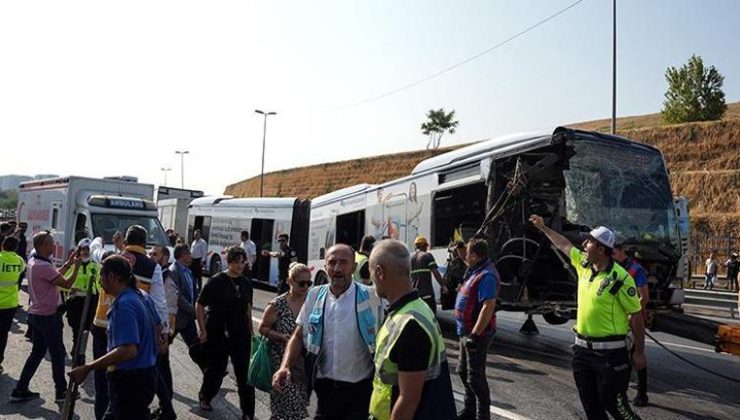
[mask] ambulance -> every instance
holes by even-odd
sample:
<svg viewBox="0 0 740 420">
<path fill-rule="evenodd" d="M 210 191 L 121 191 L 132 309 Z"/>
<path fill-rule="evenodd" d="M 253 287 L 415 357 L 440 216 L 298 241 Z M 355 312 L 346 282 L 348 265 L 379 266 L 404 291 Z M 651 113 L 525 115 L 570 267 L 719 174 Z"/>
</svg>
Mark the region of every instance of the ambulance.
<svg viewBox="0 0 740 420">
<path fill-rule="evenodd" d="M 136 177 L 125 177 L 93 178 L 77 176 L 69 176 L 21 183 L 18 192 L 18 220 L 28 222 L 28 239 L 41 230 L 48 230 L 53 233 L 56 247 L 53 256 L 54 261 L 59 264 L 65 259 L 81 238 L 89 238 L 102 237 L 109 248 L 112 243 L 113 235 L 117 232 L 124 233 L 130 225 L 142 225 L 148 232 L 147 246 L 161 245 L 166 246 L 170 244 L 158 219 L 157 208 L 153 200 L 154 187 L 150 184 L 139 183 Z"/>
</svg>

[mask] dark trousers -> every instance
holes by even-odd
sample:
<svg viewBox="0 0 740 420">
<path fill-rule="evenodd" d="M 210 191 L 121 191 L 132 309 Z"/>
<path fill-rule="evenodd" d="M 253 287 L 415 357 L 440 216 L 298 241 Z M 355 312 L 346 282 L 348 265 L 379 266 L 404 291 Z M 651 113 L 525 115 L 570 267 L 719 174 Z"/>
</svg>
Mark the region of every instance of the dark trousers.
<svg viewBox="0 0 740 420">
<path fill-rule="evenodd" d="M 243 415 L 253 419 L 255 411 L 255 387 L 247 385 L 247 376 L 251 351 L 251 336 L 220 338 L 209 334 L 206 345 L 209 356 L 209 364 L 204 371 L 203 382 L 199 394 L 200 400 L 210 402 L 219 392 L 227 366 L 229 357 L 236 377 L 241 411 Z"/>
<path fill-rule="evenodd" d="M 33 327 L 32 344 L 32 349 L 30 354 L 26 361 L 15 389 L 22 390 L 27 390 L 31 380 L 48 350 L 51 357 L 52 373 L 56 391 L 66 390 L 67 383 L 65 375 L 65 349 L 63 341 L 63 324 L 61 314 L 57 314 L 47 316 L 43 316 L 31 314 L 28 315 L 28 323 Z"/>
<path fill-rule="evenodd" d="M 574 346 L 573 373 L 580 399 L 588 420 L 608 420 L 607 412 L 615 419 L 640 419 L 638 415 L 633 412 L 626 397 L 626 392 L 628 385 L 631 371 L 628 351 L 626 347 L 622 349 L 599 351 L 589 350 L 579 346 Z"/>
<path fill-rule="evenodd" d="M 10 308 L 8 309 L 0 309 L 0 365 L 3 364 L 5 351 L 7 344 L 8 335 L 11 327 L 14 316 L 18 308 Z"/>
<path fill-rule="evenodd" d="M 105 370 L 100 369 L 94 371 L 95 399 L 94 406 L 95 416 L 97 420 L 102 420 L 108 408 L 109 404 L 107 375 Z M 101 357 L 107 353 L 107 336 L 105 328 L 93 325 L 91 328 L 91 333 L 93 341 L 93 355 L 94 359 Z"/>
<path fill-rule="evenodd" d="M 285 293 L 288 292 L 290 287 L 288 281 L 288 274 L 290 274 L 286 271 L 279 271 L 278 276 L 277 294 L 280 295 Z"/>
<path fill-rule="evenodd" d="M 647 365 L 641 369 L 636 371 L 637 377 L 637 395 L 645 395 L 646 397 L 647 391 Z M 633 345 L 629 352 L 632 357 L 635 349 Z"/>
<path fill-rule="evenodd" d="M 183 340 L 189 348 L 190 347 L 199 342 L 198 339 L 198 335 L 196 325 L 194 320 L 191 320 L 186 326 L 178 331 L 177 334 L 180 334 Z"/>
<path fill-rule="evenodd" d="M 202 258 L 192 258 L 190 267 L 192 275 L 195 279 L 196 283 L 196 295 L 199 295 L 202 285 L 202 269 L 201 264 Z M 211 273 L 211 277 L 217 274 L 219 273 Z"/>
<path fill-rule="evenodd" d="M 466 336 L 460 337 L 459 349 L 460 353 L 458 368 L 458 374 L 465 388 L 464 405 L 464 414 L 473 415 L 477 412 L 477 419 L 490 419 L 490 393 L 485 371 L 487 352 L 493 339 L 493 335 L 479 337 L 477 349 L 473 351 L 466 348 L 464 344 Z"/>
<path fill-rule="evenodd" d="M 104 419 L 109 420 L 122 420 L 139 419 L 146 420 L 151 418 L 149 408 L 155 394 L 156 382 L 156 367 L 142 369 L 118 370 L 108 373 L 109 392 L 110 402 L 109 410 L 105 415 Z"/>
<path fill-rule="evenodd" d="M 77 346 L 80 323 L 82 321 L 85 297 L 78 296 L 67 299 L 66 304 L 67 309 L 66 314 L 67 321 L 73 333 L 73 352 Z M 85 316 L 84 330 L 89 330 L 95 315 L 95 308 L 97 307 L 98 295 L 91 295 L 88 312 Z M 82 349 L 82 360 L 84 360 L 85 349 Z"/>
<path fill-rule="evenodd" d="M 368 418 L 370 399 L 372 392 L 372 377 L 355 383 L 342 382 L 324 378 L 320 378 L 315 381 L 314 387 L 317 397 L 317 407 L 315 420 L 364 420 Z"/>
<path fill-rule="evenodd" d="M 157 376 L 156 395 L 159 401 L 159 407 L 163 416 L 166 418 L 174 418 L 176 417 L 172 403 L 173 393 L 173 382 L 171 369 L 168 352 L 167 354 L 159 355 L 157 361 Z"/>
</svg>

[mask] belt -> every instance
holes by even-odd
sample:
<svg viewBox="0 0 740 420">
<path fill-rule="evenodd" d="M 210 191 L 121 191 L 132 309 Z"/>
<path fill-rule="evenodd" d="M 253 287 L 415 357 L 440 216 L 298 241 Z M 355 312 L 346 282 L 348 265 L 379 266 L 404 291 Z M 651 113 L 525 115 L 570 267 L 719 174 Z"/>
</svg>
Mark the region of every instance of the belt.
<svg viewBox="0 0 740 420">
<path fill-rule="evenodd" d="M 613 341 L 593 341 L 575 337 L 575 345 L 591 350 L 611 350 L 625 348 L 627 347 L 625 340 Z"/>
</svg>

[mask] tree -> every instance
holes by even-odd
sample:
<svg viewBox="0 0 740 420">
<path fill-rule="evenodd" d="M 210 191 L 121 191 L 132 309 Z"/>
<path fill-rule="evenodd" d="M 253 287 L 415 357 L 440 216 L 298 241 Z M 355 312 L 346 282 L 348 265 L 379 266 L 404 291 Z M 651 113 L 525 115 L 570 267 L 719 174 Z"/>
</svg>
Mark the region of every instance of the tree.
<svg viewBox="0 0 740 420">
<path fill-rule="evenodd" d="M 679 68 L 669 67 L 666 71 L 665 77 L 668 83 L 668 89 L 665 94 L 664 108 L 661 112 L 665 123 L 679 123 L 695 121 L 704 121 L 721 119 L 726 109 L 725 95 L 721 88 L 725 77 L 717 71 L 714 66 L 705 67 L 701 57 L 692 55 L 687 64 Z"/>
<path fill-rule="evenodd" d="M 448 113 L 444 112 L 444 107 L 437 110 L 429 110 L 427 114 L 427 120 L 421 124 L 421 129 L 423 134 L 429 136 L 429 139 L 426 148 L 429 149 L 436 150 L 440 145 L 442 136 L 446 133 L 454 134 L 459 122 L 460 121 L 454 120 L 455 111 L 453 110 Z"/>
</svg>

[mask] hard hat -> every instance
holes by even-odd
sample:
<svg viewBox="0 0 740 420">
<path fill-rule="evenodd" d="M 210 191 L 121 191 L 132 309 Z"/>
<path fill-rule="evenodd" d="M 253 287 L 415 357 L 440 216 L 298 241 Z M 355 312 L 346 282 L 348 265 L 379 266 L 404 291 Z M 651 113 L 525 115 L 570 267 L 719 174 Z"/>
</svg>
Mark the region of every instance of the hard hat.
<svg viewBox="0 0 740 420">
<path fill-rule="evenodd" d="M 421 246 L 423 245 L 428 246 L 429 244 L 426 238 L 425 237 L 420 235 L 419 237 L 418 235 L 414 241 L 414 245 L 417 246 Z"/>
</svg>

